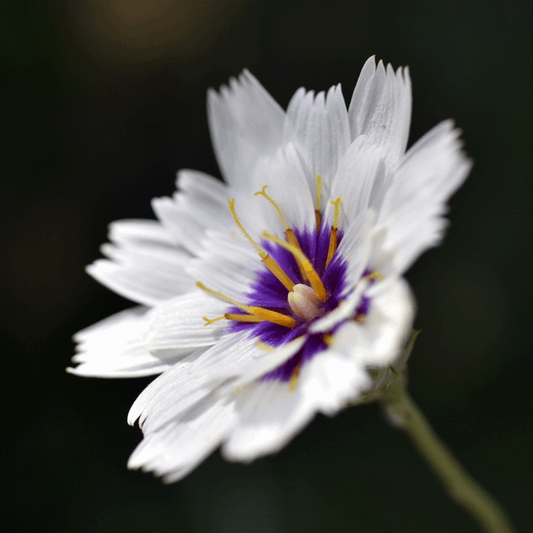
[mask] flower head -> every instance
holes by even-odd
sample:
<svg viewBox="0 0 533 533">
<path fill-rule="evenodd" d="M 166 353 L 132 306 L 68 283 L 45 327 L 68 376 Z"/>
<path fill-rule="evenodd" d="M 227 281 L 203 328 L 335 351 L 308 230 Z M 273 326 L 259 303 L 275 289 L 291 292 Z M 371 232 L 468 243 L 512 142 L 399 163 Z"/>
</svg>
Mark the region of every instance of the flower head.
<svg viewBox="0 0 533 533">
<path fill-rule="evenodd" d="M 106 286 L 139 304 L 77 334 L 78 348 L 73 373 L 86 376 L 125 377 L 161 374 L 143 391 L 130 410 L 129 423 L 138 420 L 145 437 L 130 458 L 129 466 L 155 472 L 170 482 L 182 478 L 219 446 L 228 459 L 246 461 L 278 450 L 318 412 L 332 415 L 347 404 L 360 401 L 376 386 L 375 371 L 397 363 L 412 325 L 415 304 L 402 274 L 422 252 L 440 241 L 445 225 L 445 201 L 464 180 L 471 166 L 461 153 L 457 132 L 450 121 L 438 125 L 406 152 L 411 110 L 409 71 L 376 65 L 372 57 L 365 63 L 348 108 L 337 85 L 324 94 L 297 90 L 285 113 L 248 71 L 219 91 L 208 93 L 208 115 L 213 143 L 225 183 L 197 171 L 180 171 L 175 196 L 152 201 L 158 221 L 125 220 L 110 225 L 110 243 L 102 247 L 106 258 L 88 266 L 88 272 Z"/>
</svg>

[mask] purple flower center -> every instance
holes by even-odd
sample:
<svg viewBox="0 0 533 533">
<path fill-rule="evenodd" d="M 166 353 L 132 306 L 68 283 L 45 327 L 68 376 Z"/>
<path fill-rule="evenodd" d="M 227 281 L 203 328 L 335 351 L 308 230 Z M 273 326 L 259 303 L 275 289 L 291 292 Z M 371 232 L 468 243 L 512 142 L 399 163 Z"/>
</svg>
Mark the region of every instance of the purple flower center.
<svg viewBox="0 0 533 533">
<path fill-rule="evenodd" d="M 309 326 L 320 317 L 334 310 L 346 296 L 346 273 L 347 263 L 339 253 L 335 253 L 327 265 L 328 250 L 330 243 L 331 229 L 324 224 L 318 233 L 315 228 L 302 230 L 294 229 L 300 248 L 310 261 L 326 289 L 327 299 L 319 304 L 319 316 L 310 320 L 297 316 L 288 301 L 288 290 L 271 271 L 264 267 L 257 272 L 257 277 L 246 296 L 246 305 L 259 307 L 289 316 L 295 320 L 296 326 L 291 328 L 268 321 L 253 323 L 233 321 L 229 331 L 238 332 L 245 331 L 266 345 L 276 348 L 305 335 L 305 343 L 296 353 L 280 366 L 264 375 L 262 380 L 267 381 L 275 379 L 288 382 L 297 377 L 301 367 L 315 355 L 327 348 L 328 337 L 336 331 L 344 322 L 339 323 L 326 333 L 309 333 Z M 286 274 L 297 284 L 310 285 L 304 277 L 292 253 L 275 242 L 263 240 L 260 245 L 279 265 Z M 371 299 L 363 295 L 352 319 L 360 319 L 368 314 Z M 342 241 L 343 231 L 337 230 L 337 244 Z M 240 313 L 239 309 L 231 306 L 226 313 Z M 371 271 L 365 271 L 364 275 L 368 275 Z"/>
</svg>

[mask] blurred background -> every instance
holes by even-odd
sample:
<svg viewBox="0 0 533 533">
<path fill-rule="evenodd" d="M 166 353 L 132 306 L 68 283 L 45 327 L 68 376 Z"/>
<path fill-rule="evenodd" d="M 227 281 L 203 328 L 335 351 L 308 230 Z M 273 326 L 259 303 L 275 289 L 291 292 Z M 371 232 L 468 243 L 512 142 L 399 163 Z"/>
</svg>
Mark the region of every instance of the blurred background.
<svg viewBox="0 0 533 533">
<path fill-rule="evenodd" d="M 404 435 L 390 427 L 377 406 L 354 407 L 331 419 L 320 416 L 279 454 L 245 465 L 225 463 L 217 452 L 182 482 L 168 487 L 150 475 L 126 470 L 126 461 L 142 434 L 125 423 L 129 406 L 151 379 L 121 380 L 82 379 L 64 373 L 73 352 L 71 334 L 131 304 L 86 276 L 84 266 L 97 258 L 110 222 L 122 218 L 152 218 L 150 198 L 173 194 L 176 170 L 189 167 L 220 176 L 211 148 L 205 110 L 206 89 L 219 86 L 248 67 L 284 108 L 298 86 L 322 91 L 341 81 L 348 100 L 362 65 L 370 54 L 411 70 L 414 94 L 411 143 L 441 120 L 452 117 L 463 130 L 466 149 L 476 163 L 470 179 L 451 201 L 451 225 L 444 246 L 426 253 L 407 274 L 419 302 L 415 327 L 422 330 L 410 364 L 411 392 L 436 429 L 466 467 L 505 507 L 519 531 L 531 531 L 533 486 L 531 377 L 533 370 L 531 251 L 533 183 L 533 74 L 532 3 L 513 0 L 436 1 L 352 0 L 20 0 L 0 3 L 0 147 L 2 348 L 4 381 L 0 530 L 5 531 L 106 532 L 372 532 L 475 533 L 476 525 L 450 502 Z"/>
</svg>

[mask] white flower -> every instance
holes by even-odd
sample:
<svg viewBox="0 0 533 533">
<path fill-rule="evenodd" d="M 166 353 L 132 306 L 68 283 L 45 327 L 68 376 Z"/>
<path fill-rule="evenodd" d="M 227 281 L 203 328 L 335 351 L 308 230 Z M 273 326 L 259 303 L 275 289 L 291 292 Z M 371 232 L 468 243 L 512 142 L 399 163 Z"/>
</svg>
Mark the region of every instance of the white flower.
<svg viewBox="0 0 533 533">
<path fill-rule="evenodd" d="M 93 277 L 116 292 L 140 304 L 77 334 L 78 353 L 73 360 L 80 365 L 70 371 L 81 376 L 126 377 L 160 374 L 137 399 L 128 415 L 130 425 L 138 419 L 145 437 L 130 458 L 129 466 L 155 472 L 171 482 L 182 478 L 221 444 L 224 457 L 245 462 L 278 450 L 318 412 L 332 415 L 348 403 L 356 402 L 374 385 L 368 370 L 388 367 L 397 361 L 412 325 L 414 302 L 402 275 L 422 252 L 440 241 L 445 227 L 445 201 L 464 180 L 470 168 L 451 122 L 440 123 L 405 153 L 411 116 L 411 87 L 407 69 L 395 72 L 370 58 L 364 66 L 347 110 L 339 85 L 324 94 L 297 90 L 285 113 L 251 74 L 246 71 L 219 92 L 209 91 L 208 116 L 214 147 L 226 183 L 190 169 L 179 172 L 175 197 L 153 200 L 157 221 L 125 220 L 110 225 L 110 242 L 101 249 L 108 259 L 95 261 L 87 270 Z"/>
</svg>

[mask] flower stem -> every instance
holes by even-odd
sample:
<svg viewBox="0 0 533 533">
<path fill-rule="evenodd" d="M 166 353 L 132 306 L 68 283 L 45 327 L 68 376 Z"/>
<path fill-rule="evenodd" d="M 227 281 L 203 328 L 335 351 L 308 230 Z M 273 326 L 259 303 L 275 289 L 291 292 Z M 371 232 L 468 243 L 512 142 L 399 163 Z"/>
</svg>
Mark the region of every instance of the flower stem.
<svg viewBox="0 0 533 533">
<path fill-rule="evenodd" d="M 475 519 L 485 533 L 513 533 L 512 526 L 502 510 L 492 498 L 464 469 L 446 446 L 440 440 L 431 427 L 429 423 L 406 391 L 404 379 L 399 379 L 390 385 L 386 393 L 382 398 L 388 415 L 393 423 L 405 431 L 422 456 L 442 483 L 452 500 L 465 509 Z"/>
</svg>

